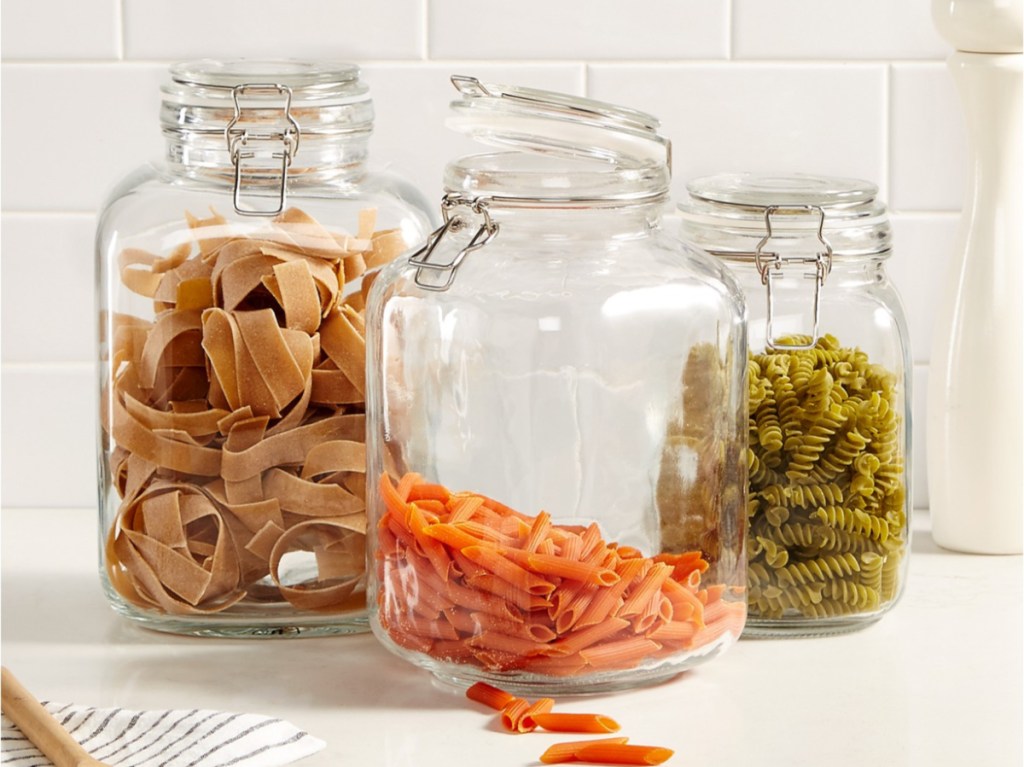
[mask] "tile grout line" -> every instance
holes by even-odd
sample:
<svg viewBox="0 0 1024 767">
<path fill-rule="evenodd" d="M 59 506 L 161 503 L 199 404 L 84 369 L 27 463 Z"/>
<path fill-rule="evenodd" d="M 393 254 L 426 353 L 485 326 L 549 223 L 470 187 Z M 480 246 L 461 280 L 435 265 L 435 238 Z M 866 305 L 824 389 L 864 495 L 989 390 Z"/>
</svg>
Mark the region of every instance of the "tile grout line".
<svg viewBox="0 0 1024 767">
<path fill-rule="evenodd" d="M 894 136 L 892 94 L 892 86 L 893 68 L 890 62 L 885 68 L 883 80 L 883 102 L 882 106 L 884 130 L 884 139 L 882 145 L 884 184 L 886 200 L 890 202 L 893 200 L 894 191 L 892 185 L 893 174 L 892 165 L 892 147 Z"/>
<path fill-rule="evenodd" d="M 592 65 L 611 67 L 621 66 L 626 68 L 655 67 L 685 68 L 694 67 L 769 68 L 777 67 L 798 68 L 866 68 L 874 66 L 946 67 L 945 58 L 896 59 L 892 58 L 770 58 L 748 59 L 706 58 L 561 58 L 542 57 L 530 58 L 491 58 L 469 57 L 432 58 L 422 57 L 374 59 L 370 58 L 354 58 L 355 63 L 366 66 L 410 68 L 427 64 L 447 65 L 460 63 L 531 67 L 546 66 L 570 66 L 583 60 Z M 0 58 L 0 65 L 16 69 L 33 67 L 48 68 L 71 67 L 166 67 L 178 61 L 178 57 L 166 58 L 78 58 L 58 59 Z M 122 49 L 124 45 L 123 32 L 119 41 Z"/>
<path fill-rule="evenodd" d="M 96 368 L 97 362 L 65 360 L 61 361 L 23 361 L 1 360 L 0 365 L 0 372 L 7 373 L 27 372 L 64 373 L 92 371 Z"/>
<path fill-rule="evenodd" d="M 115 7 L 115 21 L 117 29 L 117 61 L 125 61 L 125 26 L 124 22 L 125 16 L 125 4 L 126 0 L 117 0 Z"/>
<path fill-rule="evenodd" d="M 422 27 L 420 41 L 422 48 L 421 60 L 428 63 L 431 60 L 429 43 L 430 43 L 429 31 L 430 23 L 430 0 L 422 0 L 421 4 L 422 22 Z"/>
<path fill-rule="evenodd" d="M 726 6 L 725 11 L 726 19 L 726 60 L 734 62 L 735 36 L 734 22 L 735 14 L 735 0 L 726 0 Z"/>
</svg>

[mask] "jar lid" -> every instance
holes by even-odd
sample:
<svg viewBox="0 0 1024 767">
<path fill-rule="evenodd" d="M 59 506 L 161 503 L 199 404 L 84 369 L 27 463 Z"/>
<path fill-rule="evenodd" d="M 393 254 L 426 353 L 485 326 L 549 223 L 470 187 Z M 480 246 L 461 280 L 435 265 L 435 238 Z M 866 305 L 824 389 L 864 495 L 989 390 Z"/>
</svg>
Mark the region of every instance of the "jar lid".
<svg viewBox="0 0 1024 767">
<path fill-rule="evenodd" d="M 719 256 L 741 256 L 758 250 L 766 236 L 783 240 L 813 236 L 820 231 L 836 257 L 886 255 L 891 247 L 891 230 L 885 206 L 877 197 L 878 189 L 875 184 L 858 179 L 798 174 L 721 174 L 696 179 L 686 184 L 689 198 L 678 206 L 685 233 L 695 244 Z"/>
<path fill-rule="evenodd" d="M 445 172 L 445 189 L 471 197 L 486 196 L 499 203 L 588 204 L 616 204 L 664 198 L 670 185 L 671 143 L 658 133 L 659 121 L 653 116 L 640 111 L 557 92 L 503 85 L 485 84 L 470 76 L 454 75 L 451 80 L 461 96 L 451 104 L 453 115 L 447 120 L 447 126 L 487 145 L 512 151 L 464 157 L 449 164 Z"/>
<path fill-rule="evenodd" d="M 343 95 L 353 97 L 365 96 L 369 89 L 361 82 L 359 66 L 350 63 L 333 61 L 271 60 L 253 60 L 245 59 L 229 60 L 201 59 L 171 65 L 170 70 L 171 83 L 211 91 L 210 96 L 216 98 L 240 85 L 276 83 L 289 87 L 297 97 L 312 99 L 337 98 Z M 172 85 L 165 93 L 174 89 Z"/>
<path fill-rule="evenodd" d="M 226 60 L 202 59 L 175 64 L 169 69 L 170 79 L 162 85 L 161 125 L 166 133 L 223 134 L 227 124 L 242 112 L 258 121 L 283 110 L 304 135 L 326 135 L 367 131 L 372 127 L 373 111 L 368 88 L 361 79 L 358 66 L 346 62 L 286 60 Z"/>
<path fill-rule="evenodd" d="M 598 101 L 545 90 L 483 83 L 472 77 L 456 75 L 450 79 L 462 96 L 450 105 L 455 114 L 446 122 L 449 127 L 485 144 L 560 156 L 594 158 L 633 166 L 655 162 L 671 165 L 669 141 L 658 133 L 659 120 L 647 113 Z"/>
</svg>

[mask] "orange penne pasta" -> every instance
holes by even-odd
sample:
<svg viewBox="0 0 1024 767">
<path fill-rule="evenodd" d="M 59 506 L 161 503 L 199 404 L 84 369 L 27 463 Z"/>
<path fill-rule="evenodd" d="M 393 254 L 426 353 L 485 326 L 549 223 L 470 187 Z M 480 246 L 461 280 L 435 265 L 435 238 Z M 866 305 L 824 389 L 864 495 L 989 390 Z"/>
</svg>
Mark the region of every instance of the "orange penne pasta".
<svg viewBox="0 0 1024 767">
<path fill-rule="evenodd" d="M 607 548 L 601 537 L 600 530 L 596 523 L 593 523 L 586 528 L 581 537 L 583 544 L 583 548 L 581 554 L 581 558 L 585 561 L 591 561 L 593 557 L 598 557 L 603 558 Z"/>
<path fill-rule="evenodd" d="M 584 543 L 580 535 L 573 534 L 569 534 L 564 539 L 559 550 L 559 557 L 564 560 L 580 560 L 583 551 Z"/>
<path fill-rule="evenodd" d="M 619 724 L 609 717 L 597 714 L 579 713 L 551 713 L 535 714 L 533 718 L 537 726 L 545 730 L 557 732 L 592 733 L 604 733 L 617 732 L 620 728 Z"/>
<path fill-rule="evenodd" d="M 555 609 L 549 611 L 549 615 L 555 620 L 555 625 L 559 634 L 565 634 L 576 625 L 590 603 L 599 590 L 598 586 L 588 585 L 576 591 L 564 591 L 556 595 L 559 599 Z"/>
<path fill-rule="evenodd" d="M 661 747 L 637 745 L 604 743 L 595 743 L 580 747 L 575 753 L 576 760 L 600 764 L 625 765 L 656 765 L 661 764 L 671 757 L 675 751 Z"/>
<path fill-rule="evenodd" d="M 484 682 L 476 682 L 466 690 L 466 697 L 496 710 L 501 711 L 510 703 L 517 698 L 514 695 Z"/>
<path fill-rule="evenodd" d="M 536 517 L 530 529 L 529 535 L 523 548 L 526 552 L 536 552 L 538 547 L 548 534 L 551 526 L 551 516 L 545 511 L 541 511 Z"/>
<path fill-rule="evenodd" d="M 452 562 L 441 542 L 425 533 L 426 521 L 422 512 L 414 503 L 408 507 L 409 526 L 422 551 L 435 571 L 444 581 L 448 580 Z"/>
<path fill-rule="evenodd" d="M 686 621 L 670 621 L 657 627 L 650 633 L 649 637 L 654 640 L 666 644 L 671 644 L 679 646 L 688 646 L 697 632 L 697 628 L 693 623 Z"/>
<path fill-rule="evenodd" d="M 635 588 L 626 595 L 625 601 L 618 614 L 623 617 L 642 613 L 646 608 L 648 603 L 661 591 L 663 584 L 667 581 L 673 570 L 671 566 L 664 563 L 655 563 Z"/>
<path fill-rule="evenodd" d="M 627 737 L 614 737 L 610 738 L 591 740 L 583 740 L 567 743 L 556 743 L 549 747 L 540 757 L 541 763 L 551 764 L 577 761 L 576 753 L 581 749 L 589 746 L 604 745 L 622 745 L 628 742 Z"/>
<path fill-rule="evenodd" d="M 466 520 L 453 523 L 461 530 L 468 533 L 474 537 L 481 541 L 486 541 L 504 546 L 513 542 L 513 538 L 508 535 L 481 522 L 470 520 Z"/>
<path fill-rule="evenodd" d="M 537 573 L 562 577 L 569 579 L 602 586 L 610 586 L 620 581 L 620 576 L 613 570 L 588 563 L 564 558 L 560 556 L 536 553 L 528 555 L 527 562 L 530 569 Z"/>
<path fill-rule="evenodd" d="M 611 618 L 600 623 L 590 627 L 572 632 L 545 647 L 545 654 L 558 654 L 567 655 L 579 652 L 615 634 L 630 625 L 626 619 Z"/>
<path fill-rule="evenodd" d="M 442 610 L 442 615 L 452 626 L 459 633 L 465 635 L 471 635 L 476 633 L 480 630 L 479 625 L 472 616 L 482 614 L 478 612 L 474 613 L 468 612 L 464 607 L 452 606 Z"/>
<path fill-rule="evenodd" d="M 453 548 L 464 552 L 466 548 L 477 546 L 486 543 L 471 535 L 465 530 L 451 523 L 438 523 L 424 527 L 424 533 L 431 537 L 436 539 Z"/>
<path fill-rule="evenodd" d="M 453 549 L 452 552 L 454 566 L 464 578 L 469 579 L 481 575 L 487 575 L 493 577 L 487 570 L 473 562 L 464 556 L 460 550 Z"/>
<path fill-rule="evenodd" d="M 420 475 L 413 473 L 408 473 L 401 478 L 395 492 L 403 504 L 407 503 L 409 499 L 409 495 L 414 487 L 419 483 Z"/>
<path fill-rule="evenodd" d="M 438 500 L 422 499 L 412 503 L 424 512 L 431 515 L 435 518 L 433 521 L 447 514 L 447 507 Z"/>
<path fill-rule="evenodd" d="M 484 570 L 480 575 L 474 575 L 466 579 L 468 585 L 479 590 L 496 596 L 523 610 L 539 610 L 548 608 L 551 603 L 545 598 L 531 594 Z"/>
<path fill-rule="evenodd" d="M 612 612 L 622 594 L 639 574 L 644 564 L 644 559 L 631 559 L 621 564 L 618 569 L 620 576 L 619 582 L 597 594 L 588 606 L 576 625 L 580 628 L 598 623 L 606 619 Z"/>
<path fill-rule="evenodd" d="M 483 499 L 477 496 L 460 495 L 462 496 L 452 496 L 447 505 L 450 510 L 450 514 L 447 521 L 453 523 L 472 520 L 476 512 L 483 505 Z"/>
<path fill-rule="evenodd" d="M 643 556 L 642 552 L 634 547 L 628 546 L 619 546 L 617 549 L 619 556 L 623 559 L 642 558 Z"/>
<path fill-rule="evenodd" d="M 529 702 L 523 698 L 515 697 L 502 709 L 500 716 L 501 725 L 507 732 L 519 732 L 519 727 L 520 721 L 530 706 Z"/>
<path fill-rule="evenodd" d="M 523 590 L 535 595 L 546 596 L 552 593 L 555 589 L 555 585 L 548 581 L 510 561 L 493 549 L 480 546 L 468 546 L 461 551 L 464 555 L 500 578 Z"/>
<path fill-rule="evenodd" d="M 491 630 L 485 630 L 467 639 L 466 643 L 475 648 L 482 649 L 496 650 L 522 656 L 527 656 L 544 646 L 531 637 L 518 636 L 506 634 Z"/>
<path fill-rule="evenodd" d="M 644 658 L 661 648 L 660 644 L 650 639 L 635 636 L 630 638 L 594 645 L 579 652 L 588 665 L 597 668 L 617 667 L 622 668 L 629 668 L 637 664 Z"/>
<path fill-rule="evenodd" d="M 694 593 L 674 580 L 668 579 L 663 586 L 663 591 L 672 603 L 674 608 L 673 619 L 677 613 L 687 609 L 682 605 L 688 605 L 692 610 L 686 618 L 678 618 L 692 620 L 700 629 L 704 624 L 703 616 L 704 605 Z"/>
<path fill-rule="evenodd" d="M 722 599 L 722 598 L 726 589 L 726 584 L 715 584 L 706 587 L 704 590 L 706 597 L 705 603 L 709 605 Z"/>
<path fill-rule="evenodd" d="M 489 613 L 496 616 L 516 620 L 522 620 L 522 612 L 508 601 L 489 593 L 460 585 L 453 580 L 448 582 L 445 586 L 445 593 L 454 605 L 466 609 Z"/>
<path fill-rule="evenodd" d="M 577 675 L 585 669 L 586 663 L 577 653 L 572 655 L 536 656 L 530 658 L 528 668 L 530 672 L 558 677 L 567 677 Z"/>
<path fill-rule="evenodd" d="M 429 654 L 433 657 L 437 659 L 455 663 L 466 663 L 474 665 L 476 660 L 474 648 L 470 647 L 462 640 L 434 640 L 430 648 Z"/>
<path fill-rule="evenodd" d="M 647 634 L 659 625 L 671 619 L 673 614 L 671 602 L 659 592 L 647 604 L 643 611 L 630 619 L 634 632 L 638 634 Z M 667 609 L 663 606 L 667 604 Z"/>
<path fill-rule="evenodd" d="M 483 612 L 474 612 L 469 615 L 478 627 L 477 631 L 492 631 L 512 636 L 530 639 L 535 642 L 544 643 L 552 641 L 557 635 L 553 629 L 541 623 L 526 622 L 521 620 L 506 618 Z"/>
<path fill-rule="evenodd" d="M 446 488 L 440 485 L 419 482 L 411 486 L 405 498 L 409 502 L 427 501 L 425 500 L 436 501 L 445 504 L 449 499 L 451 494 Z"/>
<path fill-rule="evenodd" d="M 627 668 L 710 642 L 728 632 L 738 636 L 743 624 L 743 603 L 722 600 L 728 585 L 699 583 L 709 566 L 699 551 L 644 556 L 638 549 L 603 540 L 599 525 L 555 525 L 546 511 L 531 518 L 490 498 L 470 492 L 453 493 L 414 474 L 404 475 L 397 484 L 385 474 L 378 483 L 383 513 L 377 524 L 377 548 L 372 552 L 381 588 L 377 595 L 381 625 L 398 644 L 445 661 L 470 664 L 495 672 L 519 671 L 552 676 L 574 676 Z"/>
<path fill-rule="evenodd" d="M 520 732 L 533 732 L 537 727 L 536 717 L 545 715 L 550 713 L 554 706 L 554 700 L 550 698 L 541 698 L 536 701 L 524 712 L 519 721 L 517 730 Z"/>
</svg>

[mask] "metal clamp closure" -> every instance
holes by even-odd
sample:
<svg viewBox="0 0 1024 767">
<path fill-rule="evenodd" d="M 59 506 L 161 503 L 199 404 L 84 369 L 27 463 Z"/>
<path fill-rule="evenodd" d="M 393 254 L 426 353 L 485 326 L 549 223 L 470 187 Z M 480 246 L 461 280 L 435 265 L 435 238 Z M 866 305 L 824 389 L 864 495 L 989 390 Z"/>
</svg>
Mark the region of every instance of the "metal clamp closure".
<svg viewBox="0 0 1024 767">
<path fill-rule="evenodd" d="M 818 338 L 821 290 L 832 266 L 833 249 L 823 234 L 825 214 L 821 207 L 812 205 L 775 205 L 766 208 L 764 218 L 766 234 L 758 243 L 753 254 L 756 267 L 765 286 L 767 295 L 766 342 L 769 348 L 780 350 L 805 350 L 813 347 Z M 803 274 L 805 278 L 814 280 L 812 332 L 808 344 L 785 342 L 775 337 L 773 326 L 775 311 L 773 289 L 774 280 L 781 278 L 784 264 L 798 264 L 813 265 L 813 272 Z M 773 237 L 772 216 L 779 212 L 790 213 L 804 212 L 818 215 L 816 236 L 823 249 L 811 257 L 792 257 L 782 258 L 779 252 L 766 251 L 765 247 Z"/>
<path fill-rule="evenodd" d="M 252 216 L 268 216 L 280 214 L 285 209 L 287 178 L 287 171 L 299 146 L 300 126 L 291 113 L 292 91 L 287 85 L 250 83 L 237 85 L 232 90 L 234 115 L 225 128 L 225 136 L 234 171 L 233 205 L 237 214 Z M 242 206 L 242 193 L 243 161 L 252 159 L 258 156 L 267 157 L 281 161 L 276 209 L 258 209 Z M 236 127 L 242 116 L 241 100 L 248 96 L 276 96 L 282 97 L 284 101 L 282 108 L 285 127 L 263 131 Z M 260 151 L 256 148 L 264 144 L 269 144 L 271 148 Z M 258 109 L 269 109 L 274 107 L 262 103 Z"/>
<path fill-rule="evenodd" d="M 410 257 L 409 263 L 417 268 L 414 280 L 417 286 L 430 291 L 445 291 L 451 286 L 458 268 L 469 253 L 487 245 L 498 232 L 498 226 L 490 216 L 488 198 L 469 198 L 455 194 L 448 194 L 442 199 L 441 208 L 444 223 L 429 236 L 425 245 Z M 467 245 L 461 248 L 448 263 L 433 263 L 429 260 L 440 243 L 450 233 L 456 233 L 468 229 L 476 218 L 483 219 Z M 441 274 L 442 282 L 425 279 L 425 271 Z M 468 209 L 469 215 L 458 211 L 459 207 Z"/>
</svg>

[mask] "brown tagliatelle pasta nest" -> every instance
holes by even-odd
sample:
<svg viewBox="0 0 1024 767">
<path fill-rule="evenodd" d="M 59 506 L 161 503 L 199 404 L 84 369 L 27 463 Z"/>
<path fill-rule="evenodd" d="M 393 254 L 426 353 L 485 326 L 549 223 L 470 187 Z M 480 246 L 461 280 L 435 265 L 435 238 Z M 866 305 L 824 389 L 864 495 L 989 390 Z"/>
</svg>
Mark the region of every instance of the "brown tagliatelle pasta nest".
<svg viewBox="0 0 1024 767">
<path fill-rule="evenodd" d="M 365 328 L 362 311 L 373 273 L 365 274 L 360 290 L 345 298 L 343 286 L 395 257 L 406 246 L 398 230 L 375 231 L 375 210 L 362 211 L 356 236 L 334 234 L 294 207 L 255 232 L 242 233 L 217 214 L 202 220 L 186 214 L 192 237 L 165 257 L 127 247 L 119 256 L 120 279 L 128 290 L 154 301 L 153 321 L 121 313 L 110 318 L 110 377 L 103 394 L 103 425 L 116 446 L 110 455 L 109 471 L 121 502 L 107 538 L 107 570 L 113 587 L 129 602 L 180 616 L 217 613 L 241 602 L 290 604 L 299 609 L 340 610 L 362 608 L 365 536 Z M 292 552 L 310 552 L 315 563 L 302 578 L 285 577 L 282 560 Z"/>
</svg>

